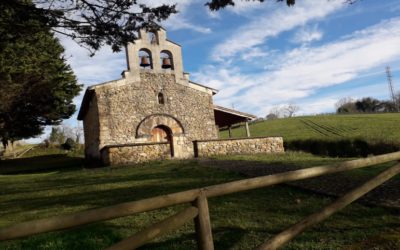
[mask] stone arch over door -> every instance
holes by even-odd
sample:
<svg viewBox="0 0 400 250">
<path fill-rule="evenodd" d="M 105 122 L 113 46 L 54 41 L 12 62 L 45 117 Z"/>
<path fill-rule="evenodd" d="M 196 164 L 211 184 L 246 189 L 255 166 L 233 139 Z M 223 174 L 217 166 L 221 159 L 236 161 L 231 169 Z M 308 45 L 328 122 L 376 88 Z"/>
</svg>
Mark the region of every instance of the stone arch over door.
<svg viewBox="0 0 400 250">
<path fill-rule="evenodd" d="M 136 131 L 136 138 L 144 139 L 149 142 L 168 142 L 170 145 L 171 157 L 184 158 L 183 143 L 178 143 L 183 141 L 185 137 L 184 133 L 184 129 L 180 122 L 175 118 L 169 115 L 163 114 L 153 114 L 143 119 L 139 124 Z"/>
<path fill-rule="evenodd" d="M 152 133 L 152 129 L 158 126 L 165 126 L 169 128 L 171 130 L 172 136 L 180 136 L 184 134 L 185 132 L 183 127 L 179 120 L 169 115 L 163 114 L 154 114 L 144 118 L 139 124 L 136 130 L 136 138 L 151 138 Z"/>
</svg>

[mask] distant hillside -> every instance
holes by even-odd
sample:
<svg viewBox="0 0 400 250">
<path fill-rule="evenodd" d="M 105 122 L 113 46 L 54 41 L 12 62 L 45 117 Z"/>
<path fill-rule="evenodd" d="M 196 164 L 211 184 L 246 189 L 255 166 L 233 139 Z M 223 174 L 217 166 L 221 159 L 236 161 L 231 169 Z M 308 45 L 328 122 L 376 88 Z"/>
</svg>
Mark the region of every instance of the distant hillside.
<svg viewBox="0 0 400 250">
<path fill-rule="evenodd" d="M 388 139 L 396 141 L 400 141 L 400 114 L 391 114 L 374 114 L 342 115 L 332 115 L 310 116 L 277 119 L 275 120 L 268 120 L 252 124 L 250 124 L 251 136 L 282 136 L 287 140 L 310 139 L 330 139 L 353 138 L 378 139 Z M 232 130 L 234 137 L 245 137 L 245 131 L 243 126 Z M 228 138 L 228 131 L 221 131 L 221 138 Z"/>
<path fill-rule="evenodd" d="M 287 118 L 272 120 L 268 120 L 250 124 L 251 136 L 282 136 L 286 144 L 291 146 L 293 142 L 306 141 L 345 141 L 358 139 L 371 144 L 384 142 L 390 144 L 400 145 L 400 114 L 394 113 L 388 114 L 368 114 L 346 115 L 332 115 L 310 116 Z M 233 137 L 245 137 L 245 130 L 243 126 L 238 128 L 233 129 Z M 228 131 L 221 131 L 221 138 L 228 138 Z"/>
</svg>

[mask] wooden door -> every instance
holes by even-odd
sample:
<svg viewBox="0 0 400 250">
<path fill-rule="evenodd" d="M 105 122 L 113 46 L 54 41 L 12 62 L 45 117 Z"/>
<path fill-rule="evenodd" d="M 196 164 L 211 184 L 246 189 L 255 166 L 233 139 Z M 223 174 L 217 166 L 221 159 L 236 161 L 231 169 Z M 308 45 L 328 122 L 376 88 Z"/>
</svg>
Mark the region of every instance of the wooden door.
<svg viewBox="0 0 400 250">
<path fill-rule="evenodd" d="M 151 142 L 168 142 L 170 146 L 171 154 L 172 158 L 174 155 L 173 150 L 172 133 L 170 129 L 168 127 L 164 126 L 158 126 L 154 128 L 153 128 L 151 132 Z"/>
<path fill-rule="evenodd" d="M 167 131 L 166 132 L 163 128 L 157 127 L 156 127 L 152 129 L 151 134 L 151 141 L 154 142 L 167 142 L 169 141 L 169 137 Z"/>
</svg>

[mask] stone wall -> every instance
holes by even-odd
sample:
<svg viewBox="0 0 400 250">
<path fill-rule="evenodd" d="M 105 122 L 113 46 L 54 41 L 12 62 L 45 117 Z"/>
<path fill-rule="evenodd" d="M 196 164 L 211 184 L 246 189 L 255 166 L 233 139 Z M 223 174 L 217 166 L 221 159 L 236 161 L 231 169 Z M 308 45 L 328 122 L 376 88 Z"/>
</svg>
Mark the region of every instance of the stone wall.
<svg viewBox="0 0 400 250">
<path fill-rule="evenodd" d="M 154 160 L 162 160 L 171 158 L 171 152 L 169 143 L 144 143 L 142 144 L 134 144 L 116 145 L 108 146 L 104 147 L 101 151 L 101 155 L 102 161 L 105 165 L 117 165 L 132 164 L 146 162 Z"/>
<path fill-rule="evenodd" d="M 226 139 L 210 140 L 202 140 L 194 141 L 194 148 L 196 157 L 207 157 L 219 155 L 249 154 L 268 153 L 284 153 L 283 141 L 283 137 L 254 137 L 252 138 Z"/>
<path fill-rule="evenodd" d="M 85 144 L 85 157 L 87 161 L 98 160 L 100 157 L 100 152 L 99 143 L 100 139 L 99 137 L 100 131 L 98 115 L 99 115 L 97 101 L 95 94 L 90 101 L 88 110 L 83 121 L 84 132 Z"/>
</svg>

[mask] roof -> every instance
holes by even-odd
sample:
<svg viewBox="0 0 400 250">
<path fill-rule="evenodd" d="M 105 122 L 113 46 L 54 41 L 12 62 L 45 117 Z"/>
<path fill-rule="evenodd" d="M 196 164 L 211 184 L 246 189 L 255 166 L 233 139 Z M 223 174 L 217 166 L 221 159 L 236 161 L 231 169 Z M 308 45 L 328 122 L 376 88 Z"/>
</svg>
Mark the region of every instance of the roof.
<svg viewBox="0 0 400 250">
<path fill-rule="evenodd" d="M 77 117 L 78 120 L 83 120 L 84 117 L 89 107 L 89 104 L 91 99 L 94 92 L 94 89 L 92 89 L 89 87 L 88 87 L 85 92 L 84 96 L 82 100 L 81 106 Z"/>
<path fill-rule="evenodd" d="M 182 47 L 181 45 L 173 41 L 168 39 L 167 37 L 166 40 L 167 41 L 176 45 Z"/>
<path fill-rule="evenodd" d="M 230 126 L 238 123 L 256 119 L 257 117 L 254 115 L 227 108 L 220 106 L 214 105 L 214 112 L 216 124 L 220 127 Z"/>
<path fill-rule="evenodd" d="M 192 84 L 197 85 L 204 88 L 211 90 L 213 93 L 213 95 L 217 94 L 219 91 L 219 90 L 203 85 L 189 80 L 189 83 Z"/>
</svg>

